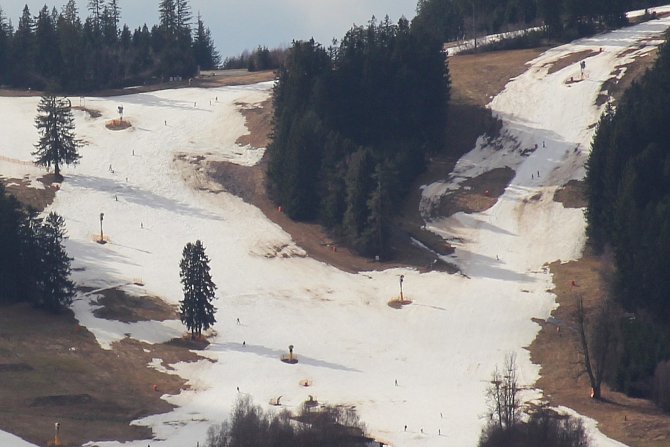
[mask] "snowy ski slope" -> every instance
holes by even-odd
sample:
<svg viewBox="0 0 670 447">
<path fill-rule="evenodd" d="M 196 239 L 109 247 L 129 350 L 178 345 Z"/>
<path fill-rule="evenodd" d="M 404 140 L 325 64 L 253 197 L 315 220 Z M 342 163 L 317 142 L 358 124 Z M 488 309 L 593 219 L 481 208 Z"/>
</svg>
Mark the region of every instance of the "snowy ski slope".
<svg viewBox="0 0 670 447">
<path fill-rule="evenodd" d="M 51 208 L 64 216 L 70 235 L 66 246 L 74 261 L 76 283 L 95 288 L 118 286 L 142 278 L 142 293 L 156 294 L 174 304 L 182 297 L 177 266 L 185 243 L 200 239 L 205 243 L 218 289 L 216 334 L 203 355 L 214 361 L 173 365 L 177 373 L 189 380 L 190 390 L 164 398 L 178 406 L 173 412 L 136 421 L 154 428 L 152 447 L 182 447 L 204 442 L 207 427 L 226 418 L 240 391 L 264 406 L 279 395 L 287 408 L 296 408 L 312 393 L 320 402 L 355 405 L 371 434 L 396 446 L 473 446 L 485 421 L 485 390 L 491 373 L 509 351 L 517 354 L 520 383 L 530 387 L 538 377 L 539 366 L 531 364 L 526 349 L 540 329 L 530 318 L 547 319 L 555 305 L 551 276 L 542 269 L 547 261 L 577 259 L 583 250 L 585 225 L 581 209 L 566 209 L 552 200 L 554 190 L 571 179 L 583 177 L 590 140 L 601 110 L 594 102 L 601 86 L 615 67 L 653 50 L 670 19 L 662 19 L 551 49 L 530 63 L 526 72 L 510 82 L 489 106 L 505 122 L 498 151 L 482 141 L 459 161 L 452 179 L 424 187 L 424 205 L 465 179 L 497 167 L 510 166 L 518 173 L 494 207 L 480 214 L 460 214 L 427 224 L 430 229 L 448 238 L 459 237 L 456 253 L 448 260 L 458 264 L 465 275 L 421 274 L 408 268 L 352 275 L 311 259 L 257 209 L 226 193 L 215 194 L 196 188 L 205 182 L 192 165 L 174 162 L 178 154 L 199 155 L 249 165 L 260 159 L 262 151 L 234 144 L 247 131 L 235 102 L 255 104 L 269 97 L 271 84 L 210 89 L 180 89 L 108 98 L 85 98 L 86 106 L 104 113 L 96 119 L 76 110 L 77 136 L 87 141 L 79 167 L 63 169 L 66 178 Z M 29 165 L 37 136 L 33 123 L 38 98 L 0 98 L 0 175 L 37 178 L 43 172 Z M 78 320 L 92 331 L 105 349 L 129 333 L 134 338 L 155 344 L 183 334 L 184 328 L 178 321 L 123 323 L 93 317 L 95 293 L 76 297 L 73 307 Z M 576 51 L 603 50 L 588 59 L 583 82 L 565 83 L 581 76 L 577 63 L 550 75 L 548 64 Z M 400 310 L 391 309 L 386 302 L 398 293 L 398 277 L 405 274 L 404 291 L 415 303 Z M 114 117 L 119 104 L 134 127 L 124 131 L 108 131 L 103 124 Z M 289 366 L 278 360 L 292 343 L 301 362 Z M 104 228 L 110 242 L 103 246 L 95 243 L 101 211 L 105 213 Z M 21 447 L 30 445 L 0 431 L 0 444 Z M 597 447 L 621 445 L 600 435 L 590 421 Z M 98 446 L 147 446 L 147 440 L 122 444 L 106 441 Z M 525 392 L 524 399 L 541 399 L 541 389 Z M 539 147 L 528 156 L 520 156 L 520 149 Z M 298 382 L 309 378 L 313 385 L 305 390 Z M 140 294 L 138 286 L 126 285 L 123 289 Z M 159 358 L 151 366 L 162 368 Z M 275 255 L 280 249 L 288 258 Z"/>
</svg>

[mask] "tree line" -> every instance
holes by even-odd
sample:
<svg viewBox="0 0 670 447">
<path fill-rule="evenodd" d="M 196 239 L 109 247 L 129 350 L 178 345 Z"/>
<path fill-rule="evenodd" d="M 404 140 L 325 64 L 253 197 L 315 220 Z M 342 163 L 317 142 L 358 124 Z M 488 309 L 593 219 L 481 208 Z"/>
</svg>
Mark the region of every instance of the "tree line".
<svg viewBox="0 0 670 447">
<path fill-rule="evenodd" d="M 445 42 L 472 38 L 475 35 L 486 35 L 544 25 L 550 37 L 569 40 L 593 33 L 604 27 L 618 27 L 627 24 L 625 11 L 663 4 L 662 0 L 475 0 L 419 0 L 417 7 L 417 14 L 412 23 L 422 32 L 432 34 Z"/>
<path fill-rule="evenodd" d="M 247 50 L 243 51 L 239 56 L 229 57 L 225 59 L 222 65 L 223 69 L 246 69 L 249 71 L 257 71 L 277 69 L 283 64 L 286 58 L 287 48 L 275 48 L 271 50 L 264 46 L 258 46 L 254 51 L 250 52 Z"/>
<path fill-rule="evenodd" d="M 592 152 L 587 164 L 588 206 L 586 213 L 590 241 L 596 250 L 612 254 L 614 269 L 612 276 L 612 296 L 628 315 L 618 319 L 613 332 L 615 341 L 608 380 L 615 388 L 637 396 L 648 397 L 656 393 L 653 378 L 661 362 L 669 358 L 670 322 L 670 301 L 667 294 L 670 289 L 667 261 L 670 254 L 670 129 L 666 124 L 670 118 L 670 46 L 667 42 L 659 49 L 659 56 L 653 68 L 629 88 L 617 106 L 608 106 L 599 123 L 592 145 Z"/>
<path fill-rule="evenodd" d="M 390 218 L 396 213 L 395 208 L 417 174 L 424 170 L 427 154 L 442 148 L 450 86 L 446 58 L 440 41 L 415 32 L 405 18 L 393 23 L 387 18 L 379 22 L 373 18 L 367 26 L 354 26 L 336 46 L 324 47 L 312 40 L 294 42 L 287 55 L 285 64 L 279 69 L 273 97 L 274 105 L 273 139 L 269 147 L 268 183 L 271 198 L 293 219 L 320 222 L 364 255 L 385 257 L 389 255 Z"/>
<path fill-rule="evenodd" d="M 15 28 L 0 9 L 0 83 L 14 87 L 71 91 L 118 87 L 176 76 L 193 76 L 198 68 L 209 69 L 218 66 L 219 57 L 214 47 L 209 30 L 199 15 L 192 30 L 193 17 L 188 0 L 160 0 L 159 9 L 160 21 L 150 29 L 146 24 L 132 31 L 128 26 L 120 24 L 121 9 L 117 0 L 88 0 L 88 15 L 82 23 L 75 0 L 69 0 L 61 10 L 44 6 L 34 17 L 26 4 Z"/>
</svg>

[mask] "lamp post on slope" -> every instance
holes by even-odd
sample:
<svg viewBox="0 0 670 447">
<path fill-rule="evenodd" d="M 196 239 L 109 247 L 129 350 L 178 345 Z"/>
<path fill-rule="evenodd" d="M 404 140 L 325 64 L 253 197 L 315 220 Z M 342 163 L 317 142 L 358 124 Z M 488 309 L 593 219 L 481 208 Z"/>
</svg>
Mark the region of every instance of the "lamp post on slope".
<svg viewBox="0 0 670 447">
<path fill-rule="evenodd" d="M 100 238 L 99 243 L 104 243 L 103 226 L 104 213 L 101 212 L 100 215 Z"/>
</svg>

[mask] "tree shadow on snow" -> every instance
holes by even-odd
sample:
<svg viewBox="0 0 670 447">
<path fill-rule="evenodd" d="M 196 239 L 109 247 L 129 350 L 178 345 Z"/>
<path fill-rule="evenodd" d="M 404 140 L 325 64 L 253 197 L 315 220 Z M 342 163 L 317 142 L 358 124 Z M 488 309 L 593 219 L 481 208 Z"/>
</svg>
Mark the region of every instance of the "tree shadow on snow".
<svg viewBox="0 0 670 447">
<path fill-rule="evenodd" d="M 221 216 L 206 211 L 175 200 L 157 194 L 153 192 L 135 187 L 115 180 L 97 177 L 82 175 L 76 175 L 68 178 L 69 183 L 78 187 L 113 194 L 119 198 L 128 202 L 156 209 L 162 209 L 176 212 L 183 215 L 216 220 L 222 220 Z"/>
<path fill-rule="evenodd" d="M 523 273 L 516 272 L 505 268 L 504 254 L 500 260 L 487 256 L 467 251 L 459 248 L 460 253 L 467 253 L 456 257 L 455 260 L 461 260 L 458 258 L 467 258 L 468 261 L 456 262 L 468 276 L 472 278 L 482 277 L 499 280 L 526 283 L 536 282 L 535 278 Z"/>
<path fill-rule="evenodd" d="M 207 350 L 218 352 L 233 351 L 243 353 L 249 353 L 268 358 L 275 359 L 279 362 L 283 354 L 285 356 L 287 351 L 268 348 L 264 346 L 248 344 L 243 345 L 238 343 L 223 343 L 211 345 Z M 296 354 L 299 364 L 350 372 L 361 372 L 361 371 L 350 367 L 304 356 L 305 355 Z"/>
</svg>

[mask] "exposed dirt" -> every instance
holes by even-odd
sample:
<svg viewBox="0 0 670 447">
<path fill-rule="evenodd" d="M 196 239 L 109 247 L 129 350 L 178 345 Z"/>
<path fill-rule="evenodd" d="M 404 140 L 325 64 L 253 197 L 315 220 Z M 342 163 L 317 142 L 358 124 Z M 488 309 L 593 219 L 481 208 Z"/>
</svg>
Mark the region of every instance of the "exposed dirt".
<svg viewBox="0 0 670 447">
<path fill-rule="evenodd" d="M 453 193 L 443 196 L 436 208 L 432 210 L 431 215 L 436 216 L 449 216 L 459 212 L 470 213 L 482 212 L 493 206 L 497 201 L 498 197 L 502 195 L 506 187 L 515 176 L 515 171 L 508 167 L 492 169 L 491 170 L 471 179 L 464 181 L 461 188 Z"/>
<path fill-rule="evenodd" d="M 599 51 L 587 50 L 577 52 L 567 55 L 552 63 L 545 64 L 545 66 L 549 66 L 548 74 L 552 74 L 561 70 L 575 63 L 579 62 L 588 58 L 595 55 L 599 54 Z"/>
<path fill-rule="evenodd" d="M 253 129 L 253 132 L 240 136 L 235 143 L 242 146 L 250 146 L 256 148 L 266 148 L 270 142 L 270 136 L 272 129 L 272 97 L 257 105 L 250 105 L 239 102 L 235 103 L 244 117 L 245 117 L 248 129 Z"/>
<path fill-rule="evenodd" d="M 161 299 L 153 296 L 133 296 L 119 289 L 109 289 L 96 293 L 102 296 L 97 300 L 97 304 L 103 306 L 93 312 L 96 317 L 111 320 L 121 321 L 126 323 L 142 321 L 162 321 L 174 319 L 178 319 L 176 306 L 171 306 Z"/>
<path fill-rule="evenodd" d="M 610 79 L 604 82 L 601 91 L 596 100 L 596 105 L 603 105 L 612 98 L 616 101 L 620 101 L 622 96 L 632 83 L 641 77 L 646 71 L 652 67 L 656 60 L 658 55 L 658 51 L 652 51 L 642 56 L 637 58 L 633 63 L 618 65 L 610 75 Z M 621 79 L 616 78 L 625 70 L 625 73 Z"/>
<path fill-rule="evenodd" d="M 586 186 L 585 181 L 571 180 L 563 187 L 557 190 L 554 195 L 553 200 L 557 202 L 562 203 L 565 208 L 583 208 L 588 205 L 586 197 Z"/>
<path fill-rule="evenodd" d="M 107 129 L 116 131 L 119 130 L 124 130 L 129 128 L 133 126 L 132 125 L 128 120 L 118 120 L 114 119 L 110 121 L 109 121 L 104 125 Z"/>
<path fill-rule="evenodd" d="M 134 419 L 171 410 L 172 406 L 159 398 L 163 393 L 176 394 L 185 386 L 185 381 L 174 375 L 161 373 L 146 366 L 154 358 L 161 358 L 165 365 L 182 361 L 195 361 L 199 357 L 184 348 L 166 344 L 150 345 L 127 339 L 114 343 L 112 350 L 102 350 L 91 333 L 79 325 L 70 311 L 57 315 L 48 314 L 24 304 L 0 307 L 0 417 L 0 429 L 10 432 L 38 445 L 46 445 L 53 433 L 53 422 L 61 422 L 61 438 L 65 446 L 78 446 L 90 440 L 114 440 L 121 441 L 150 438 L 150 430 L 128 424 Z"/>
<path fill-rule="evenodd" d="M 452 83 L 452 99 L 458 103 L 466 103 L 482 107 L 487 105 L 505 86 L 510 79 L 523 73 L 526 69 L 526 63 L 543 53 L 548 48 L 487 52 L 470 55 L 457 55 L 449 57 L 449 66 Z"/>
<path fill-rule="evenodd" d="M 582 373 L 581 358 L 578 349 L 578 339 L 574 327 L 579 295 L 583 297 L 587 316 L 602 300 L 605 287 L 600 275 L 601 261 L 593 256 L 586 255 L 581 260 L 562 264 L 558 262 L 552 263 L 549 267 L 554 277 L 555 287 L 553 291 L 557 296 L 558 307 L 552 314 L 560 323 L 560 332 L 555 325 L 540 320 L 536 321 L 542 328 L 530 348 L 532 361 L 541 365 L 541 377 L 535 385 L 543 390 L 552 405 L 564 405 L 598 421 L 600 430 L 608 436 L 633 447 L 665 447 L 670 445 L 670 417 L 665 415 L 647 400 L 629 398 L 620 393 L 614 392 L 605 387 L 603 391 L 604 401 L 595 401 L 589 397 L 590 390 L 587 377 Z"/>
<path fill-rule="evenodd" d="M 47 174 L 37 179 L 44 184 L 44 188 L 35 188 L 30 186 L 30 181 L 27 176 L 22 179 L 7 178 L 7 179 L 0 177 L 2 181 L 6 186 L 6 191 L 15 197 L 23 204 L 31 207 L 40 212 L 53 202 L 56 192 L 59 188 L 59 182 L 56 182 L 54 174 Z"/>
</svg>

